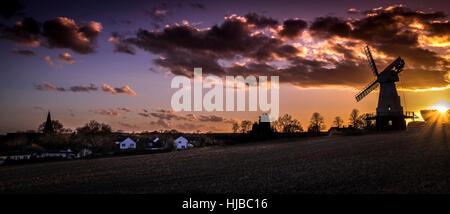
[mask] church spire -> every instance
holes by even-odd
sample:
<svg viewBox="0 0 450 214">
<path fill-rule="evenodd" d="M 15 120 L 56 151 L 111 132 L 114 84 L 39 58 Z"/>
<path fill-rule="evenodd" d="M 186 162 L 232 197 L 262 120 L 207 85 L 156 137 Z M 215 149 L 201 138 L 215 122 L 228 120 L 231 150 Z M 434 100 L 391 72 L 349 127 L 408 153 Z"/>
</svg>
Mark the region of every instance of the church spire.
<svg viewBox="0 0 450 214">
<path fill-rule="evenodd" d="M 54 131 L 52 122 L 50 112 L 48 112 L 47 119 L 45 123 L 45 125 L 43 131 L 44 134 L 53 133 Z"/>
</svg>

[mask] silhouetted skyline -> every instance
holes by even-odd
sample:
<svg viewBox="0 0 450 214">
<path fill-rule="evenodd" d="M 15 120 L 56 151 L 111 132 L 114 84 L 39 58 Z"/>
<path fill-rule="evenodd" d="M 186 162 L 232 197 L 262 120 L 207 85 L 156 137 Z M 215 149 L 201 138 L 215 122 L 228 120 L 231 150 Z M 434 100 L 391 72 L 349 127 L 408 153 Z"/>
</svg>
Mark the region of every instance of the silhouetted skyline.
<svg viewBox="0 0 450 214">
<path fill-rule="evenodd" d="M 364 2 L 354 1 L 169 1 L 107 1 L 103 2 L 83 1 L 21 1 L 1 11 L 1 76 L 0 80 L 1 90 L 0 133 L 31 129 L 36 130 L 48 111 L 68 128 L 77 128 L 92 119 L 110 124 L 114 130 L 138 131 L 174 128 L 183 131 L 196 131 L 230 132 L 234 120 L 255 120 L 262 112 L 173 112 L 170 107 L 170 98 L 174 90 L 169 88 L 173 75 L 191 75 L 195 67 L 202 67 L 205 75 L 280 75 L 280 115 L 287 113 L 298 119 L 306 127 L 312 112 L 320 112 L 329 127 L 336 116 L 346 119 L 352 109 L 356 108 L 363 112 L 375 112 L 379 93 L 371 93 L 362 102 L 356 103 L 353 96 L 369 82 L 374 81 L 362 48 L 368 43 L 378 67 L 384 67 L 400 55 L 407 63 L 397 85 L 404 110 L 417 112 L 440 103 L 449 103 L 449 39 L 450 25 L 448 21 L 449 4 L 441 1 L 382 1 Z"/>
</svg>

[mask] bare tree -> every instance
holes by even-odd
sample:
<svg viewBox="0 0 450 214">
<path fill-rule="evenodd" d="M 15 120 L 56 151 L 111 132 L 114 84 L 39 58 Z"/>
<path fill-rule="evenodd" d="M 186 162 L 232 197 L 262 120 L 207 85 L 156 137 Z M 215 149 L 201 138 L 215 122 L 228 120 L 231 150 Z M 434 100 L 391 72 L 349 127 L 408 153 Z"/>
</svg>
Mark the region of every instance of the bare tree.
<svg viewBox="0 0 450 214">
<path fill-rule="evenodd" d="M 247 120 L 243 120 L 241 123 L 241 132 L 243 133 L 247 133 L 251 131 L 252 123 L 251 121 Z"/>
<path fill-rule="evenodd" d="M 353 109 L 350 115 L 349 120 L 349 124 L 351 125 L 355 128 L 360 128 L 363 124 L 361 118 L 359 116 L 359 110 L 355 109 Z"/>
<path fill-rule="evenodd" d="M 308 130 L 310 132 L 320 132 L 320 130 L 325 129 L 325 125 L 323 116 L 319 115 L 321 114 L 317 112 L 314 112 L 310 120 L 310 124 Z"/>
<path fill-rule="evenodd" d="M 71 133 L 72 131 L 73 130 L 64 128 L 63 124 L 58 120 L 52 120 L 51 123 L 52 126 L 55 134 L 62 134 Z M 46 122 L 44 122 L 38 126 L 38 132 L 43 132 Z"/>
<path fill-rule="evenodd" d="M 339 128 L 342 126 L 344 121 L 338 116 L 336 116 L 333 122 L 334 125 Z"/>
<path fill-rule="evenodd" d="M 278 118 L 273 124 L 274 129 L 278 132 L 291 133 L 297 132 L 301 132 L 304 130 L 303 129 L 300 122 L 296 119 L 293 119 L 291 115 L 285 114 L 284 115 Z"/>
<path fill-rule="evenodd" d="M 368 113 L 364 114 L 363 114 L 359 116 L 359 119 L 361 123 L 362 127 L 366 128 L 367 129 L 373 128 L 374 124 L 375 125 L 372 120 L 368 120 L 370 119 L 368 118 L 372 116 Z"/>
<path fill-rule="evenodd" d="M 100 123 L 94 120 L 91 120 L 86 124 L 82 127 L 77 128 L 77 134 L 80 138 L 83 144 L 93 147 L 95 149 L 101 149 L 102 147 L 106 148 L 111 146 L 113 141 L 112 136 L 111 137 L 112 130 L 110 126 L 104 123 Z"/>
<path fill-rule="evenodd" d="M 238 132 L 240 127 L 238 123 L 239 122 L 233 122 L 232 127 L 233 132 L 236 133 Z"/>
</svg>

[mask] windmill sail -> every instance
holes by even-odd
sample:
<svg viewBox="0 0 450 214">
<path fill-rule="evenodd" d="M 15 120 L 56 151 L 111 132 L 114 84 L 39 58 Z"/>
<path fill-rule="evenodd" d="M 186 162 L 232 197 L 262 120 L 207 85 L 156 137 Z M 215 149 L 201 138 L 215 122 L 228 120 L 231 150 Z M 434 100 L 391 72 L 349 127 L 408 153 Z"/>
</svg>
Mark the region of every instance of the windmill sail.
<svg viewBox="0 0 450 214">
<path fill-rule="evenodd" d="M 367 57 L 367 59 L 370 65 L 373 72 L 374 76 L 378 76 L 378 71 L 377 69 L 371 53 L 369 47 L 370 46 L 366 46 L 364 49 L 364 51 Z"/>
<path fill-rule="evenodd" d="M 394 70 L 398 73 L 401 72 L 405 64 L 404 60 L 400 57 L 398 57 L 398 58 L 383 70 L 383 72 L 385 71 Z"/>
<path fill-rule="evenodd" d="M 370 84 L 367 88 L 362 91 L 355 97 L 358 102 L 366 96 L 372 91 L 376 89 L 379 85 L 378 81 L 376 80 Z"/>
</svg>

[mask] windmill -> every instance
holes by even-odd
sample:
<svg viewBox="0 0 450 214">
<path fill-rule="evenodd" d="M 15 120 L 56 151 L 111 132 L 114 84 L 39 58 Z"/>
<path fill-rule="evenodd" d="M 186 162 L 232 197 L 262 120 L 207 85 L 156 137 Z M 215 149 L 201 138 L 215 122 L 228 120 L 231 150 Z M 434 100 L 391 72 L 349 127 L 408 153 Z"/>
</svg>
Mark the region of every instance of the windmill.
<svg viewBox="0 0 450 214">
<path fill-rule="evenodd" d="M 376 110 L 376 116 L 366 118 L 370 120 L 376 120 L 376 124 L 377 130 L 402 130 L 406 129 L 406 125 L 405 118 L 409 118 L 411 115 L 403 115 L 403 108 L 400 102 L 400 98 L 397 92 L 395 82 L 399 82 L 399 74 L 402 70 L 405 64 L 405 63 L 401 57 L 399 57 L 395 60 L 380 73 L 378 71 L 368 45 L 364 49 L 366 55 L 370 66 L 376 79 L 363 90 L 359 93 L 355 97 L 358 102 L 360 101 L 371 92 L 377 88 L 380 87 L 378 106 Z"/>
</svg>

